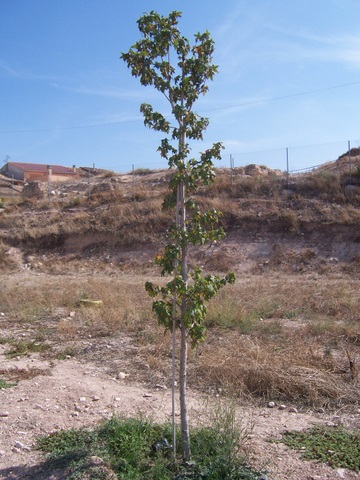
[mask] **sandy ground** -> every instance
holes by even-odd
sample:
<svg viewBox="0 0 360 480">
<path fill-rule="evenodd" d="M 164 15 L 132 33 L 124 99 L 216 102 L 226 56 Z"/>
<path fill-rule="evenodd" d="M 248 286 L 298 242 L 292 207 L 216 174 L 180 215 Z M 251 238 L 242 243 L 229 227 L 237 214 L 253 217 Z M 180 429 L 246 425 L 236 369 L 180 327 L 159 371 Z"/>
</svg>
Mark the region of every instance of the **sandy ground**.
<svg viewBox="0 0 360 480">
<path fill-rule="evenodd" d="M 35 440 L 37 436 L 72 427 L 90 426 L 114 414 L 123 415 L 135 415 L 140 412 L 160 421 L 169 420 L 171 413 L 171 393 L 169 389 L 131 382 L 129 378 L 121 379 L 111 378 L 102 366 L 79 362 L 73 359 L 46 361 L 35 355 L 8 360 L 0 349 L 0 368 L 41 369 L 45 373 L 31 379 L 23 380 L 12 388 L 0 390 L 0 479 L 16 479 L 63 480 L 62 472 L 48 471 L 43 454 L 35 449 Z M 330 414 L 298 413 L 265 406 L 262 408 L 238 404 L 238 416 L 243 428 L 248 429 L 247 449 L 254 466 L 266 470 L 269 480 L 360 479 L 360 475 L 343 469 L 335 470 L 324 464 L 301 460 L 298 452 L 290 450 L 281 443 L 270 443 L 269 439 L 280 438 L 282 432 L 289 430 L 299 430 L 318 424 L 342 422 L 351 425 L 359 422 L 360 416 L 358 410 L 345 416 Z M 206 398 L 200 394 L 189 391 L 190 418 L 198 418 L 205 409 Z"/>
</svg>

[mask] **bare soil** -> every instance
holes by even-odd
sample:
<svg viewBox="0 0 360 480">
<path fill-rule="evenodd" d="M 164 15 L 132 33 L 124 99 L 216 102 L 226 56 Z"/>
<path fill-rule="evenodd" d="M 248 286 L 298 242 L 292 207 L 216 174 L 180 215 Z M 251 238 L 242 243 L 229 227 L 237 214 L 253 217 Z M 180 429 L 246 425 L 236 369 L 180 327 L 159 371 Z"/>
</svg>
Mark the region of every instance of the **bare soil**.
<svg viewBox="0 0 360 480">
<path fill-rule="evenodd" d="M 163 386 L 170 380 L 162 377 L 158 385 L 154 381 L 134 382 L 131 375 L 119 378 L 109 374 L 109 365 L 106 358 L 106 352 L 128 344 L 128 339 L 117 338 L 117 344 L 112 341 L 100 343 L 102 362 L 88 360 L 81 362 L 69 357 L 63 360 L 47 360 L 36 354 L 10 359 L 4 356 L 5 346 L 0 349 L 0 371 L 7 371 L 10 377 L 20 379 L 17 385 L 11 388 L 0 390 L 0 479 L 20 479 L 59 480 L 65 478 L 62 471 L 49 471 L 45 456 L 36 449 L 36 438 L 62 429 L 90 427 L 114 415 L 147 415 L 156 421 L 169 421 L 171 414 L 171 391 Z M 343 424 L 349 427 L 360 426 L 360 414 L 358 410 L 342 412 L 317 413 L 312 411 L 291 412 L 288 407 L 281 411 L 277 406 L 270 408 L 265 404 L 242 404 L 238 402 L 238 422 L 247 433 L 246 448 L 253 465 L 268 472 L 269 480 L 359 479 L 360 475 L 343 469 L 335 469 L 318 462 L 301 460 L 300 453 L 289 449 L 281 443 L 271 442 L 287 430 L 301 430 L 317 424 Z M 208 405 L 214 398 L 198 392 L 190 391 L 190 418 L 194 421 L 207 411 Z M 128 371 L 124 358 L 124 373 Z"/>
</svg>

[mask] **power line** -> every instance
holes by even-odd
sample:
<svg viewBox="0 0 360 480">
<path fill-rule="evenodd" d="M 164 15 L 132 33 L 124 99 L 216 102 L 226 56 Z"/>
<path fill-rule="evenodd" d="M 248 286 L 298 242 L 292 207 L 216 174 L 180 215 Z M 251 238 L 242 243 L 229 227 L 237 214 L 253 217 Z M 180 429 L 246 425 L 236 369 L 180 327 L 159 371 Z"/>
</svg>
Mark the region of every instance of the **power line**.
<svg viewBox="0 0 360 480">
<path fill-rule="evenodd" d="M 284 146 L 272 148 L 273 149 L 258 150 L 246 151 L 234 153 L 232 153 L 233 156 L 238 155 L 257 154 L 262 153 L 266 153 L 285 150 L 286 148 L 297 149 L 295 148 L 317 147 L 331 145 L 340 144 L 344 143 L 349 141 L 350 140 L 339 140 L 337 141 L 327 142 L 314 144 L 292 145 L 285 147 Z M 354 139 L 350 141 L 352 142 L 359 142 L 359 140 L 354 140 Z"/>
<path fill-rule="evenodd" d="M 233 105 L 225 107 L 215 107 L 207 111 L 212 111 L 219 110 L 249 106 L 268 102 L 275 101 L 302 96 L 308 95 L 316 93 L 320 93 L 322 92 L 346 87 L 360 84 L 360 81 L 353 82 L 317 89 L 281 96 L 267 98 L 260 100 L 256 100 Z"/>
<path fill-rule="evenodd" d="M 265 98 L 261 100 L 256 100 L 228 106 L 215 107 L 210 109 L 206 109 L 205 112 L 210 111 L 215 111 L 224 110 L 248 106 L 297 97 L 318 93 L 335 89 L 343 88 L 360 84 L 359 80 L 354 82 L 346 83 L 333 86 L 310 90 L 282 96 Z M 31 129 L 24 129 L 0 131 L 1 134 L 8 133 L 34 133 L 39 132 L 69 130 L 81 129 L 112 126 L 143 121 L 142 117 L 138 119 L 118 121 L 119 122 L 111 122 L 91 124 L 77 125 L 61 127 L 54 127 Z"/>
</svg>

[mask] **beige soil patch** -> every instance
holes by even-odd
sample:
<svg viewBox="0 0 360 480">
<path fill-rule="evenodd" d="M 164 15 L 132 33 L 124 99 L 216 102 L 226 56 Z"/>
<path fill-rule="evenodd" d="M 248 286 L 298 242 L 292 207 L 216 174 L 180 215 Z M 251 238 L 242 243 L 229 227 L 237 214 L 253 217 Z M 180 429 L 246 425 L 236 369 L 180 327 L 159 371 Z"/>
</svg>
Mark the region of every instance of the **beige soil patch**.
<svg viewBox="0 0 360 480">
<path fill-rule="evenodd" d="M 81 363 L 73 359 L 52 362 L 41 361 L 36 354 L 17 360 L 5 360 L 1 358 L 1 369 L 7 362 L 9 371 L 30 369 L 34 366 L 46 373 L 31 379 L 20 381 L 17 386 L 0 391 L 1 416 L 0 421 L 0 479 L 9 480 L 30 478 L 59 480 L 64 478 L 61 472 L 47 471 L 44 455 L 35 449 L 35 441 L 38 436 L 63 429 L 91 426 L 113 415 L 149 415 L 157 421 L 169 420 L 171 413 L 171 390 L 139 383 L 132 383 L 128 378 L 121 380 L 111 378 L 101 366 Z M 289 430 L 299 430 L 328 422 L 342 422 L 349 426 L 359 421 L 359 414 L 334 417 L 334 415 L 308 413 L 292 413 L 287 410 L 253 407 L 238 404 L 239 421 L 246 428 L 253 427 L 248 439 L 247 447 L 254 464 L 259 468 L 266 469 L 271 480 L 349 479 L 360 479 L 360 475 L 343 469 L 335 470 L 321 463 L 302 461 L 298 453 L 290 450 L 281 443 L 270 443 L 269 439 L 280 438 L 282 432 Z M 194 419 L 199 418 L 206 408 L 206 396 L 190 391 L 190 417 Z"/>
</svg>

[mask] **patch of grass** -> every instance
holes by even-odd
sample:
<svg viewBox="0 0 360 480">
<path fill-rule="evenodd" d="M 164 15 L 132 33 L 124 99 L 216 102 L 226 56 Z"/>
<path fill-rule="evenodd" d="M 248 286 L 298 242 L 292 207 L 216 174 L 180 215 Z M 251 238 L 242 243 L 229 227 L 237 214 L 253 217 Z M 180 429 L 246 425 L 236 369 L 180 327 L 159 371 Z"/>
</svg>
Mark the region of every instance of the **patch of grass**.
<svg viewBox="0 0 360 480">
<path fill-rule="evenodd" d="M 28 354 L 48 351 L 52 347 L 45 343 L 41 343 L 34 341 L 20 340 L 12 341 L 10 350 L 5 353 L 8 358 L 15 358 L 13 357 L 28 355 Z"/>
<path fill-rule="evenodd" d="M 318 460 L 322 462 L 327 463 L 333 467 L 340 467 L 350 469 L 360 473 L 360 430 L 349 431 L 342 427 L 332 427 L 318 426 L 309 430 L 298 432 L 286 432 L 283 436 L 281 442 L 293 449 L 304 450 L 302 454 L 302 458 L 310 460 Z"/>
<path fill-rule="evenodd" d="M 237 431 L 235 419 L 230 415 L 220 428 L 198 428 L 192 432 L 192 441 L 195 466 L 183 467 L 179 458 L 173 459 L 170 443 L 172 437 L 170 424 L 155 424 L 148 420 L 129 418 L 112 418 L 93 430 L 86 429 L 62 431 L 38 439 L 37 447 L 48 454 L 55 467 L 64 469 L 68 479 L 111 478 L 120 478 L 124 480 L 177 480 L 188 479 L 199 480 L 203 479 L 212 480 L 226 479 L 231 480 L 257 480 L 260 474 L 245 467 L 244 458 L 238 455 L 240 435 Z M 101 466 L 93 464 L 94 456 L 101 458 Z M 176 444 L 180 445 L 180 437 Z"/>
<path fill-rule="evenodd" d="M 0 378 L 0 389 L 5 389 L 10 388 L 16 385 L 16 383 L 10 383 L 5 380 Z"/>
</svg>

